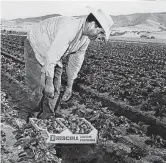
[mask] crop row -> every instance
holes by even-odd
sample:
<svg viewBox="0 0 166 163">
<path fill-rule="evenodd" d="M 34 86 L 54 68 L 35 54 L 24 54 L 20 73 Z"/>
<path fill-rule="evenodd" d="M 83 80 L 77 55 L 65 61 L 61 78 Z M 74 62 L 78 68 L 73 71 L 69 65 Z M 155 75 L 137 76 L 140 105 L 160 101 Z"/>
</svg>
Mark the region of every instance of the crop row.
<svg viewBox="0 0 166 163">
<path fill-rule="evenodd" d="M 127 104 L 131 106 L 136 106 L 141 104 L 149 99 L 149 95 L 153 94 L 154 92 L 158 92 L 163 99 L 159 105 L 165 107 L 166 105 L 165 101 L 166 89 L 166 45 L 149 43 L 147 44 L 126 43 L 110 42 L 106 45 L 99 42 L 93 42 L 89 47 L 87 51 L 87 56 L 84 63 L 78 78 L 78 82 L 87 85 L 101 93 L 105 93 L 109 96 L 111 96 L 115 99 L 123 101 Z"/>
<path fill-rule="evenodd" d="M 98 98 L 93 99 L 90 95 L 78 93 L 75 93 L 75 96 L 68 102 L 62 102 L 59 106 L 63 115 L 73 116 L 77 115 L 77 116 L 86 118 L 97 129 L 99 133 L 99 137 L 98 141 L 97 148 L 93 146 L 89 146 L 87 150 L 87 153 L 91 151 L 91 156 L 89 157 L 83 154 L 80 154 L 88 147 L 83 146 L 75 146 L 62 146 L 64 153 L 62 153 L 62 159 L 67 162 L 80 163 L 85 156 L 87 162 L 95 158 L 99 161 L 100 159 L 106 163 L 109 162 L 129 163 L 129 159 L 133 163 L 138 163 L 148 162 L 148 163 L 152 162 L 159 161 L 163 163 L 166 159 L 166 152 L 164 148 L 166 148 L 166 144 L 165 140 L 158 136 L 152 134 L 148 131 L 149 126 L 143 123 L 134 123 L 128 119 L 123 116 L 118 116 L 113 113 L 109 108 L 102 106 L 101 102 Z M 2 83 L 2 87 L 4 88 L 4 84 L 8 86 L 5 91 L 12 96 L 15 100 L 18 98 L 13 90 L 16 89 L 18 93 L 19 89 L 19 84 L 5 80 L 5 83 Z M 7 111 L 11 118 L 16 114 L 10 109 L 5 111 Z M 1 120 L 6 121 L 6 119 L 4 118 Z M 23 145 L 25 144 L 23 140 Z M 24 96 L 21 97 L 24 98 Z M 10 100 L 13 101 L 13 99 Z"/>
<path fill-rule="evenodd" d="M 117 105 L 118 107 L 118 109 L 116 109 L 117 107 L 113 108 L 113 110 L 117 112 L 121 112 L 121 115 L 124 115 L 128 117 L 129 119 L 128 112 L 130 112 L 134 115 L 135 113 L 135 116 L 130 117 L 130 119 L 137 121 L 143 118 L 143 122 L 144 121 L 148 124 L 154 124 L 154 123 L 157 119 L 157 117 L 165 117 L 165 104 L 166 100 L 164 100 L 165 96 L 164 94 L 165 92 L 164 88 L 161 92 L 160 90 L 155 92 L 155 91 L 148 95 L 148 99 L 139 105 L 140 106 L 134 109 L 134 108 L 129 109 L 127 105 L 127 108 L 125 103 L 124 103 L 119 106 L 118 101 L 116 100 L 111 101 L 108 99 L 112 99 L 112 97 L 110 97 L 108 93 L 98 93 L 98 91 L 94 89 L 91 88 L 91 86 L 85 86 L 81 85 L 79 86 L 83 89 L 79 89 L 79 91 L 85 90 L 86 95 L 87 94 L 91 94 L 91 97 L 94 98 L 94 97 L 97 98 L 102 101 L 105 101 L 106 106 L 109 106 L 109 108 L 112 104 L 113 106 Z M 21 64 L 3 56 L 2 57 L 2 71 L 5 73 L 9 74 L 17 80 L 23 84 L 26 82 L 24 80 L 25 76 L 25 68 L 24 64 Z M 164 118 L 162 121 L 162 118 L 159 122 L 158 126 L 164 126 Z M 74 91 L 77 91 L 77 85 L 75 82 Z M 162 133 L 161 134 L 162 129 L 159 130 L 161 131 L 158 131 L 159 134 L 163 136 L 164 132 Z M 143 112 L 140 112 L 140 110 L 143 110 Z M 124 112 L 125 110 L 126 112 L 126 113 Z M 81 103 L 81 98 L 80 101 Z"/>
<path fill-rule="evenodd" d="M 92 148 L 88 150 L 92 152 L 92 156 L 85 161 L 89 162 L 93 157 L 102 160 L 97 162 L 121 162 L 126 163 L 133 162 L 131 163 L 137 162 L 141 163 L 146 162 L 162 162 L 166 161 L 166 152 L 164 148 L 166 148 L 166 141 L 157 135 L 153 135 L 149 129 L 151 127 L 141 122 L 136 124 L 123 116 L 118 116 L 112 111 L 111 107 L 104 106 L 99 98 L 92 98 L 91 94 L 87 94 L 80 92 L 75 92 L 73 97 L 68 103 L 62 102 L 59 107 L 63 114 L 72 115 L 77 115 L 80 117 L 84 117 L 96 127 L 99 132 L 99 152 Z M 121 55 L 125 64 L 130 65 L 128 69 L 131 70 L 132 73 L 126 73 L 126 81 L 129 75 L 136 71 L 135 64 L 131 64 L 130 55 L 127 60 L 120 52 L 123 51 L 126 55 L 125 49 L 132 53 L 132 48 L 136 48 L 149 49 L 144 45 L 135 45 L 123 43 L 108 43 L 113 48 L 109 48 L 109 54 L 107 59 L 103 59 L 108 48 L 99 42 L 93 42 L 88 49 L 86 58 L 82 69 L 76 82 L 91 87 L 100 92 L 99 88 L 94 86 L 99 84 L 105 86 L 104 81 L 108 79 L 106 78 L 113 79 L 108 83 L 110 88 L 114 83 L 114 87 L 119 80 L 120 82 L 125 71 L 120 72 L 126 67 L 124 65 L 120 66 L 121 60 Z M 2 56 L 2 75 L 4 83 L 2 83 L 2 88 L 6 86 L 5 91 L 11 94 L 16 99 L 20 100 L 15 91 L 13 90 L 19 90 L 19 85 L 18 87 L 6 79 L 3 74 L 8 73 L 13 77 L 18 80 L 18 76 L 21 75 L 20 81 L 24 82 L 24 66 L 19 63 L 15 62 L 11 59 Z M 162 80 L 164 80 L 163 72 L 159 73 L 163 64 L 159 57 L 160 60 L 158 70 L 155 70 L 157 74 L 161 74 L 160 76 L 161 88 L 153 89 L 157 86 L 152 87 L 152 91 L 148 92 L 148 99 L 147 97 L 138 104 L 151 104 L 148 108 L 155 105 L 149 102 L 156 98 L 155 91 L 159 94 L 158 103 L 159 104 L 164 107 L 165 103 L 164 102 L 164 84 Z M 67 154 L 64 154 L 64 160 L 69 163 L 81 162 L 84 159 L 82 155 L 76 154 L 78 146 L 72 147 L 63 147 Z M 120 86 L 116 93 L 112 94 L 113 88 L 106 91 L 106 96 L 110 95 L 119 99 L 118 91 L 122 91 Z M 164 59 L 165 51 L 160 52 L 160 46 L 162 51 L 162 45 L 157 45 L 153 48 L 158 50 L 160 54 Z M 113 71 L 114 78 L 108 77 L 111 73 L 107 69 L 111 68 L 111 62 L 114 67 L 110 70 L 118 69 L 118 71 Z M 135 85 L 128 85 L 127 89 L 135 88 Z M 84 147 L 82 145 L 79 153 L 83 152 Z M 150 75 L 145 75 L 147 82 Z M 128 101 L 128 97 L 126 94 L 126 102 L 131 105 Z M 109 64 L 104 66 L 104 63 L 108 60 Z M 107 71 L 104 78 L 103 75 L 103 71 Z M 137 68 L 141 67 L 141 63 L 139 62 Z M 109 56 L 113 59 L 109 62 Z M 148 73 L 152 69 L 147 69 Z M 154 64 L 154 68 L 158 67 Z M 95 77 L 94 73 L 98 73 Z M 21 98 L 25 98 L 23 94 Z M 144 82 L 142 87 L 145 87 Z M 137 79 L 134 75 L 135 81 Z M 117 98 L 115 95 L 117 92 Z M 68 154 L 71 157 L 67 157 Z M 159 81 L 154 77 L 155 80 Z M 98 76 L 101 78 L 96 78 Z M 144 72 L 142 72 L 143 76 Z M 145 101 L 145 103 L 141 102 Z"/>
<path fill-rule="evenodd" d="M 92 98 L 98 98 L 99 101 L 104 101 L 101 103 L 110 108 L 112 106 L 116 108 L 110 109 L 117 112 L 118 114 L 123 115 L 135 121 L 139 121 L 139 118 L 146 122 L 146 123 L 151 125 L 152 124 L 159 126 L 160 126 L 160 129 L 157 134 L 164 136 L 162 130 L 161 126 L 165 127 L 164 119 L 157 120 L 158 115 L 159 116 L 164 118 L 165 116 L 165 108 L 164 91 L 162 92 L 154 92 L 150 94 L 148 100 L 142 103 L 140 108 L 129 108 L 125 106 L 123 102 L 120 106 L 116 100 L 110 101 L 111 97 L 109 98 L 108 94 L 97 93 L 96 89 L 91 89 L 90 86 L 84 86 L 86 87 L 80 85 L 81 89 L 79 88 L 77 91 L 77 84 L 73 87 L 74 91 L 82 92 L 83 90 L 87 97 L 88 93 Z M 24 79 L 25 77 L 25 69 L 24 65 L 13 61 L 14 60 L 2 56 L 2 71 L 10 75 L 19 82 L 23 84 L 25 83 Z M 140 112 L 140 109 L 143 109 L 144 107 L 144 112 Z M 130 117 L 127 115 L 134 114 Z M 158 120 L 158 124 L 154 121 Z M 80 104 L 82 101 L 82 99 L 80 99 Z M 157 130 L 154 130 L 154 134 L 155 132 Z M 88 102 L 85 103 L 88 105 Z M 156 105 L 157 103 L 157 107 L 155 107 Z M 89 102 L 92 103 L 94 102 Z"/>
<path fill-rule="evenodd" d="M 11 44 L 16 44 L 22 46 L 24 46 L 24 41 L 26 37 L 26 36 L 12 35 L 3 35 L 2 33 L 1 38 L 3 43 L 4 42 Z"/>
<path fill-rule="evenodd" d="M 22 60 L 24 60 L 23 54 L 24 52 L 24 41 L 26 37 L 24 36 L 25 37 L 21 36 L 7 35 L 1 35 L 1 51 L 11 54 L 16 57 Z"/>
<path fill-rule="evenodd" d="M 92 42 L 89 46 L 87 50 L 85 60 L 83 66 L 76 82 L 77 82 L 96 90 L 100 93 L 105 93 L 107 97 L 111 96 L 116 100 L 122 101 L 131 106 L 140 106 L 141 111 L 151 111 L 152 114 L 159 116 L 165 115 L 166 99 L 166 45 L 162 44 L 153 43 L 141 44 L 136 43 L 114 42 L 109 42 L 106 45 L 101 42 Z M 23 52 L 16 48 L 14 52 L 8 45 L 3 45 L 2 48 L 5 51 L 23 60 Z M 12 39 L 22 43 L 25 38 L 24 37 L 10 36 L 7 40 Z M 13 67 L 12 63 L 4 69 L 7 71 Z M 2 63 L 8 62 L 3 58 Z M 21 71 L 25 71 L 23 68 Z M 20 73 L 19 69 L 18 72 Z M 162 114 L 159 113 L 162 112 Z"/>
<path fill-rule="evenodd" d="M 21 83 L 24 83 L 25 73 L 25 65 L 23 64 L 18 63 L 20 62 L 14 62 L 13 59 L 8 58 L 2 55 L 1 58 L 1 66 L 3 73 L 8 73 L 17 80 Z"/>
<path fill-rule="evenodd" d="M 151 113 L 155 115 L 157 111 L 157 116 L 161 116 L 165 114 L 164 111 L 166 105 L 166 46 L 163 44 L 152 43 L 142 44 L 135 43 L 115 42 L 110 42 L 106 45 L 101 42 L 92 42 L 88 48 L 86 54 L 85 60 L 82 68 L 77 80 L 79 84 L 80 83 L 98 91 L 100 93 L 104 93 L 108 96 L 112 97 L 116 100 L 120 100 L 131 106 L 141 106 L 141 110 L 146 111 L 152 111 Z M 16 48 L 14 52 L 8 45 L 3 45 L 2 48 L 5 51 L 19 58 L 23 59 L 23 52 Z M 12 39 L 22 43 L 25 37 L 10 36 L 6 36 L 5 39 L 11 40 Z M 164 113 L 164 114 L 160 114 L 160 112 Z M 9 66 L 9 68 L 13 66 Z"/>
</svg>

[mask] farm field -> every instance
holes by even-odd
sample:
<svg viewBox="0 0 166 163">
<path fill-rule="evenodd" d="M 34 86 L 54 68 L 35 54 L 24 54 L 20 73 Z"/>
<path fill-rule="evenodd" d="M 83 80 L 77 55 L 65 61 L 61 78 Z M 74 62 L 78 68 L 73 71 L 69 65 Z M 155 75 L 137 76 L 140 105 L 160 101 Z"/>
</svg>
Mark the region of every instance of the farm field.
<svg viewBox="0 0 166 163">
<path fill-rule="evenodd" d="M 70 101 L 66 102 L 60 102 L 58 109 L 62 116 L 75 115 L 86 118 L 99 132 L 99 137 L 97 145 L 62 145 L 62 162 L 67 163 L 118 163 L 162 163 L 166 162 L 166 44 L 147 42 L 146 44 L 137 42 L 113 41 L 110 40 L 107 45 L 100 42 L 91 42 L 88 48 L 83 66 L 75 82 L 74 87 L 73 95 Z M 2 69 L 1 73 L 2 79 L 1 89 L 2 95 L 2 112 L 1 117 L 3 126 L 10 126 L 16 132 L 23 130 L 15 120 L 21 120 L 18 114 L 19 110 L 25 107 L 23 101 L 25 101 L 28 95 L 24 83 L 24 69 L 23 44 L 25 37 L 18 36 L 2 35 L 1 57 Z M 2 160 L 7 163 L 13 161 L 17 162 L 17 158 L 11 157 L 19 153 L 13 153 L 8 149 L 17 149 L 17 147 L 11 147 L 14 143 L 9 144 L 4 132 L 9 133 L 3 127 L 0 135 L 3 136 L 3 147 L 1 144 L 2 156 Z M 66 81 L 66 76 L 63 72 L 62 83 L 62 94 Z M 35 156 L 21 161 L 19 162 L 34 162 Z M 12 141 L 19 142 L 14 137 Z M 63 63 L 66 64 L 66 59 Z"/>
<path fill-rule="evenodd" d="M 128 42 L 132 42 L 130 43 L 134 42 L 138 42 L 147 44 L 148 43 L 155 43 L 166 44 L 166 38 L 165 40 L 166 35 L 164 32 L 162 36 L 162 34 L 158 34 L 158 33 L 155 35 L 159 37 L 154 39 L 149 39 L 137 37 L 132 36 L 128 35 L 130 36 L 114 36 L 110 37 L 110 40 L 113 41 L 117 41 Z M 164 37 L 161 39 L 159 38 Z"/>
</svg>

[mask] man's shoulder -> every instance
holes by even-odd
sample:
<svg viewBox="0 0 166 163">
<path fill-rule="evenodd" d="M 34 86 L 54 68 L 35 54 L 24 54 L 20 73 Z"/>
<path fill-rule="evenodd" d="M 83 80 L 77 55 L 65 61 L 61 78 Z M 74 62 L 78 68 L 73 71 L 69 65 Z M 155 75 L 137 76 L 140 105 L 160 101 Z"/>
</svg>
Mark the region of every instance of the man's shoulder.
<svg viewBox="0 0 166 163">
<path fill-rule="evenodd" d="M 73 28 L 76 27 L 82 22 L 83 18 L 78 18 L 70 16 L 55 16 L 57 17 L 52 17 L 44 20 L 40 22 L 41 25 L 50 24 L 54 24 L 56 23 L 59 27 L 59 25 L 61 26 L 65 26 L 69 28 Z"/>
<path fill-rule="evenodd" d="M 54 17 L 48 18 L 42 21 L 52 21 L 56 20 L 63 21 L 79 21 L 83 20 L 83 18 L 79 18 L 70 16 L 58 16 Z"/>
<path fill-rule="evenodd" d="M 68 16 L 62 16 L 62 18 L 61 16 L 59 20 L 63 21 L 67 23 L 73 24 L 77 23 L 76 24 L 82 21 L 83 19 L 84 18 L 79 18 Z"/>
</svg>

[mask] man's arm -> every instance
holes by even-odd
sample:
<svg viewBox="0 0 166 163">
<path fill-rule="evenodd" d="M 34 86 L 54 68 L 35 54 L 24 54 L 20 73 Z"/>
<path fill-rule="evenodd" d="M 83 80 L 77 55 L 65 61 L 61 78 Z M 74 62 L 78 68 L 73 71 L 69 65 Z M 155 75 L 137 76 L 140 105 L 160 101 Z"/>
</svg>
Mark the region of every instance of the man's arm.
<svg viewBox="0 0 166 163">
<path fill-rule="evenodd" d="M 71 54 L 69 60 L 68 65 L 66 70 L 67 76 L 67 85 L 66 90 L 64 94 L 63 99 L 65 101 L 69 99 L 71 95 L 72 91 L 72 89 L 74 81 L 76 78 L 78 74 L 78 73 L 80 70 L 84 60 L 85 53 L 90 41 L 88 38 L 86 41 L 79 51 L 73 54 Z"/>
<path fill-rule="evenodd" d="M 62 27 L 58 32 L 56 35 L 55 39 L 52 44 L 46 55 L 46 62 L 47 62 L 44 68 L 45 69 L 46 77 L 46 83 L 45 92 L 48 96 L 53 98 L 54 96 L 54 87 L 53 83 L 54 73 L 54 69 L 57 63 L 61 58 L 64 54 L 67 49 L 68 48 L 71 37 L 71 32 L 66 28 L 68 27 Z"/>
<path fill-rule="evenodd" d="M 70 34 L 69 36 L 70 31 L 68 31 L 67 27 L 62 27 L 58 32 L 56 35 L 56 36 L 48 51 L 46 55 L 46 60 L 47 62 L 45 68 L 46 76 L 48 76 L 52 78 L 54 77 L 54 68 L 59 60 L 60 60 L 62 56 L 63 56 L 69 45 L 70 39 Z"/>
</svg>

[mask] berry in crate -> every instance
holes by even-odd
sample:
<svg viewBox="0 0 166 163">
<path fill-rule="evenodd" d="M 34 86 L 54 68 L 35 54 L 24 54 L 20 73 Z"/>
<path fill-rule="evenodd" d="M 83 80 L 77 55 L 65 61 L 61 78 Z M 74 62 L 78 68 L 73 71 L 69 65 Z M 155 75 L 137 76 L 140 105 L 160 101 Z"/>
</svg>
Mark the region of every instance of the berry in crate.
<svg viewBox="0 0 166 163">
<path fill-rule="evenodd" d="M 38 126 L 38 128 L 43 129 L 47 129 L 48 132 L 52 134 L 57 134 L 62 132 L 65 128 L 58 123 L 55 119 L 43 119 L 45 120 L 39 119 L 33 119 L 33 122 L 36 123 L 34 124 Z"/>
<path fill-rule="evenodd" d="M 67 116 L 63 118 L 58 119 L 74 134 L 89 134 L 92 130 L 91 126 L 82 118 L 70 116 Z"/>
</svg>

